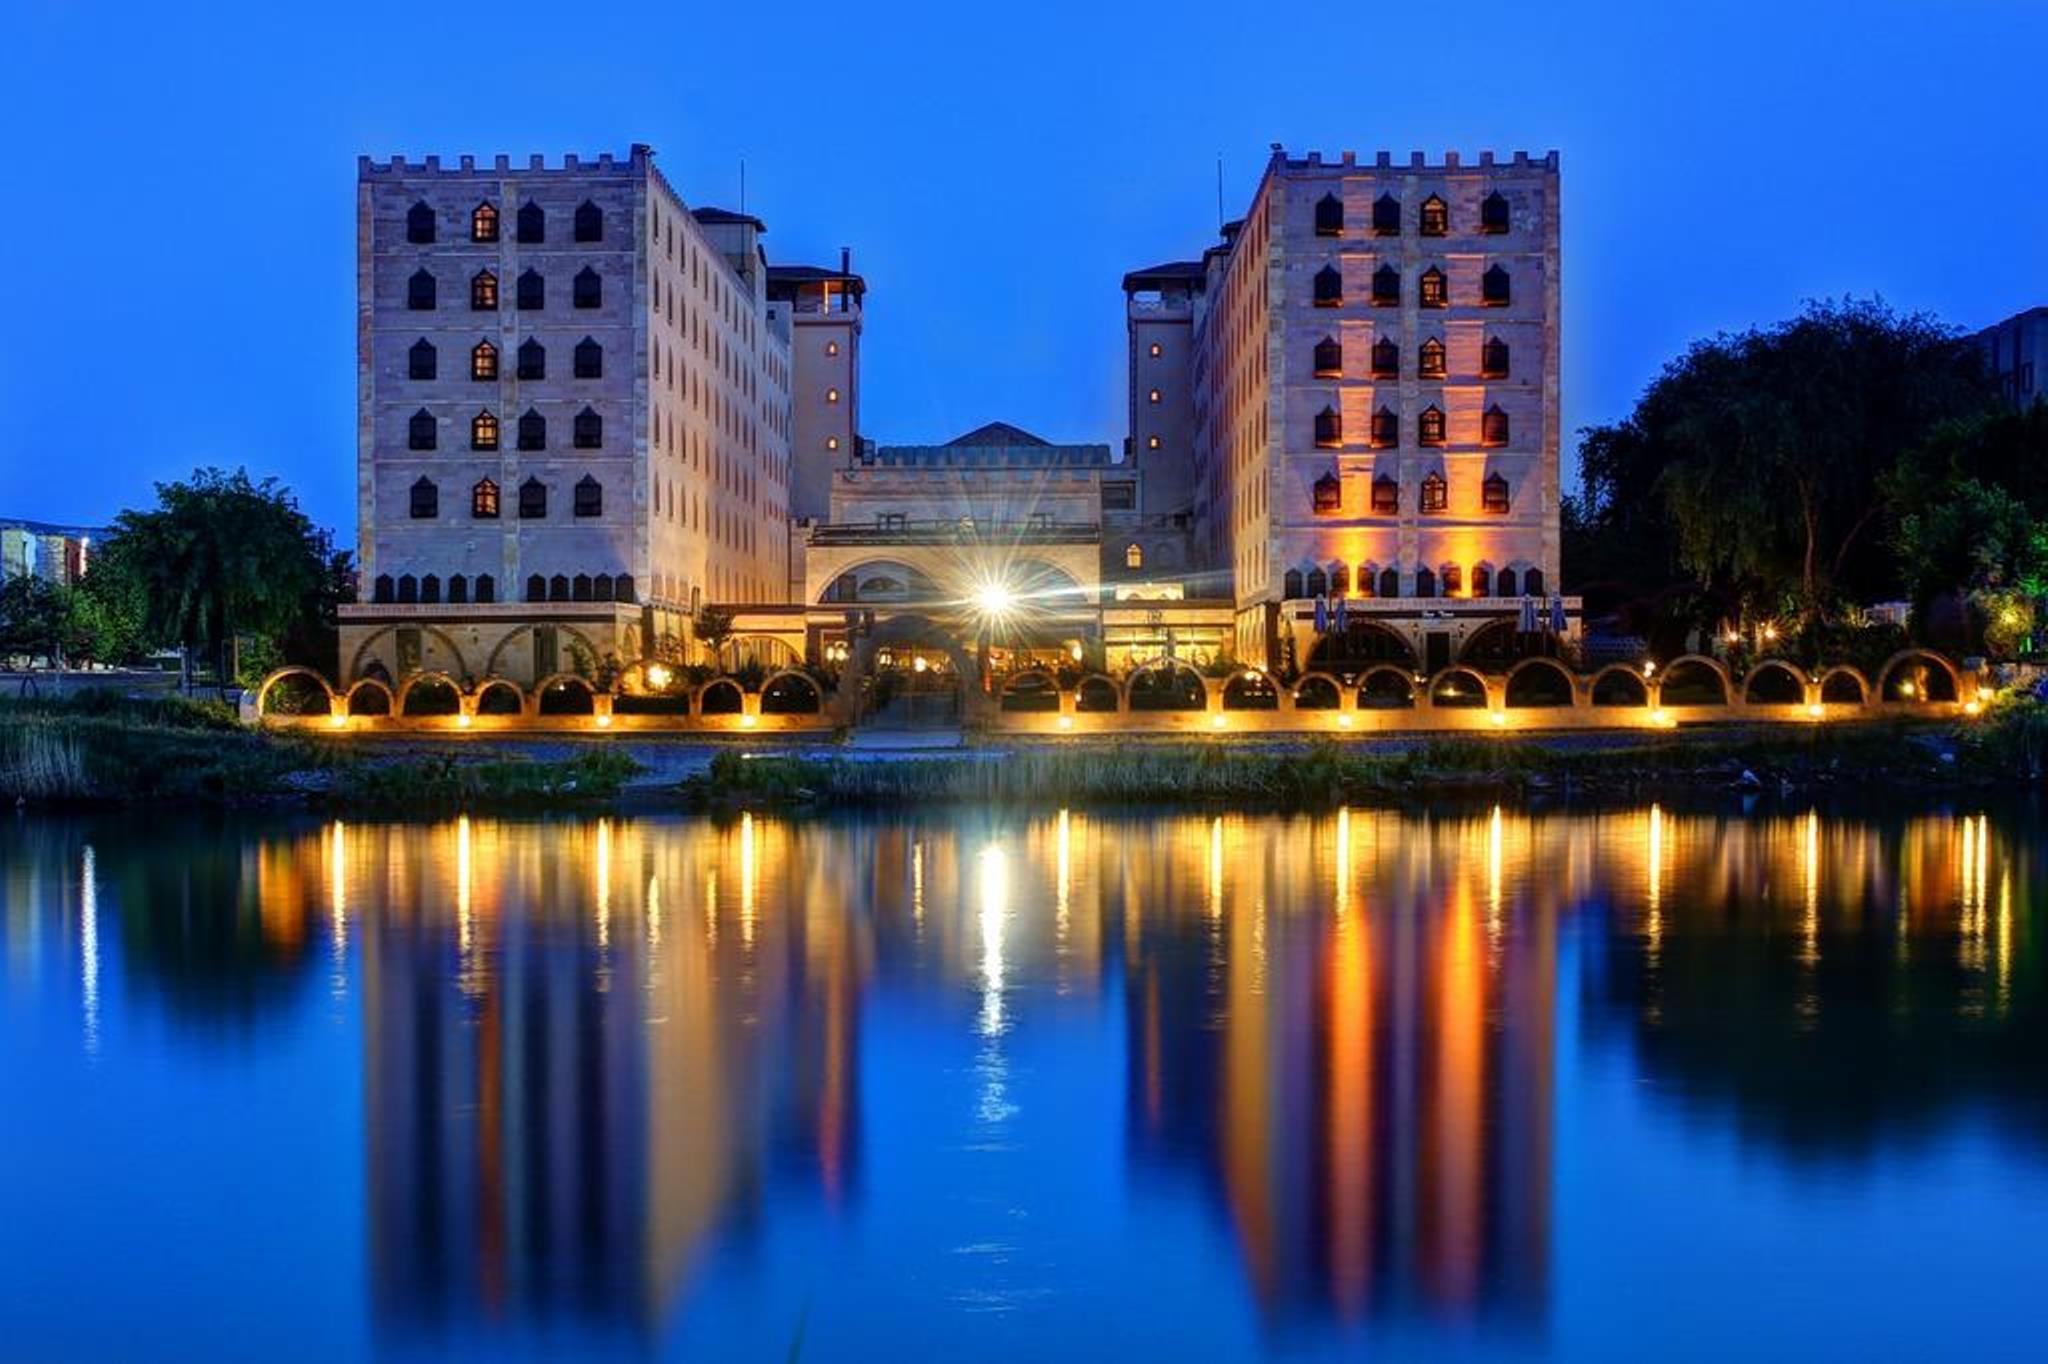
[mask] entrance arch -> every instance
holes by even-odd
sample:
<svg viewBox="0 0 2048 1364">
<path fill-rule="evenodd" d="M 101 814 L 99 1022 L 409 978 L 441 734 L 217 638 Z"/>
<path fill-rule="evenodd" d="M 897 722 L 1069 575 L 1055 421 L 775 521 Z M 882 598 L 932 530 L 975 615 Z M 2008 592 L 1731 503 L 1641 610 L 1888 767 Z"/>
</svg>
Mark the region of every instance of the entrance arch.
<svg viewBox="0 0 2048 1364">
<path fill-rule="evenodd" d="M 882 621 L 856 643 L 841 677 L 837 696 L 842 712 L 852 723 L 903 722 L 911 726 L 979 722 L 982 715 L 979 668 L 974 656 L 949 627 L 925 615 L 908 614 Z M 878 667 L 878 658 L 903 652 L 915 654 L 927 651 L 942 655 L 950 666 L 947 677 L 936 676 L 933 669 Z"/>
</svg>

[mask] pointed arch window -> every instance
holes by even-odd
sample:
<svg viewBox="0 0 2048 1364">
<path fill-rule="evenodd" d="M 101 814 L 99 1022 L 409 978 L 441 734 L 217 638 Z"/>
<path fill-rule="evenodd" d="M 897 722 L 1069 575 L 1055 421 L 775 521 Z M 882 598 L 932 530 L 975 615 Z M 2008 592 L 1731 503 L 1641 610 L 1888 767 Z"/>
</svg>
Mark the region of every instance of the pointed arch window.
<svg viewBox="0 0 2048 1364">
<path fill-rule="evenodd" d="M 1423 410 L 1418 419 L 1418 443 L 1427 446 L 1439 446 L 1445 443 L 1445 416 L 1440 408 L 1432 405 Z"/>
<path fill-rule="evenodd" d="M 1440 237 L 1448 234 L 1448 206 L 1441 197 L 1433 194 L 1424 199 L 1420 209 L 1419 224 L 1420 235 Z"/>
<path fill-rule="evenodd" d="M 438 576 L 430 573 L 423 576 L 420 581 L 419 588 L 420 602 L 427 604 L 438 604 L 441 599 L 441 582 Z"/>
<path fill-rule="evenodd" d="M 1390 265 L 1382 265 L 1375 270 L 1372 279 L 1372 301 L 1375 306 L 1399 306 L 1401 281 L 1399 271 Z"/>
<path fill-rule="evenodd" d="M 548 488 L 535 477 L 529 477 L 519 487 L 518 512 L 520 519 L 543 519 L 547 516 Z"/>
<path fill-rule="evenodd" d="M 539 574 L 531 574 L 527 578 L 525 599 L 529 602 L 538 602 L 545 601 L 547 596 L 547 583 L 545 577 Z"/>
<path fill-rule="evenodd" d="M 1343 202 L 1333 193 L 1327 193 L 1315 204 L 1314 217 L 1315 233 L 1320 236 L 1338 236 L 1342 234 L 1344 223 Z"/>
<path fill-rule="evenodd" d="M 542 244 L 545 240 L 545 213 L 537 203 L 529 200 L 520 207 L 516 217 L 516 239 L 521 244 Z"/>
<path fill-rule="evenodd" d="M 493 243 L 499 239 L 499 212 L 492 203 L 485 201 L 477 205 L 472 212 L 470 222 L 471 241 L 478 243 Z"/>
<path fill-rule="evenodd" d="M 414 272 L 408 279 L 407 306 L 411 311 L 433 311 L 437 305 L 437 280 L 431 272 L 423 268 Z"/>
<path fill-rule="evenodd" d="M 517 377 L 521 380 L 540 380 L 546 378 L 546 352 L 544 346 L 536 339 L 529 337 L 520 344 L 517 353 Z"/>
<path fill-rule="evenodd" d="M 1340 446 L 1342 442 L 1342 424 L 1341 417 L 1335 409 L 1326 405 L 1314 418 L 1313 432 L 1315 444 L 1327 448 Z"/>
<path fill-rule="evenodd" d="M 1389 448 L 1399 443 L 1398 416 L 1391 408 L 1383 405 L 1372 415 L 1370 436 L 1372 445 L 1377 448 Z"/>
<path fill-rule="evenodd" d="M 573 502 L 573 514 L 578 517 L 597 517 L 602 515 L 603 506 L 602 487 L 594 477 L 587 474 L 574 485 Z"/>
<path fill-rule="evenodd" d="M 407 241 L 412 244 L 432 244 L 436 238 L 436 224 L 434 211 L 427 203 L 422 201 L 414 203 L 408 211 L 406 221 Z"/>
<path fill-rule="evenodd" d="M 1338 561 L 1331 564 L 1329 570 L 1330 592 L 1334 595 L 1341 596 L 1350 594 L 1350 570 L 1348 564 Z"/>
<path fill-rule="evenodd" d="M 602 285 L 600 276 L 593 268 L 586 266 L 577 273 L 573 280 L 572 299 L 574 307 L 581 309 L 594 309 L 600 307 L 602 302 Z"/>
<path fill-rule="evenodd" d="M 1144 562 L 1144 555 L 1142 547 L 1136 543 L 1128 544 L 1124 553 L 1125 568 L 1133 570 L 1142 569 Z"/>
<path fill-rule="evenodd" d="M 586 336 L 575 347 L 573 355 L 573 376 L 580 379 L 603 377 L 603 348 L 594 338 Z"/>
<path fill-rule="evenodd" d="M 1500 193 L 1495 191 L 1488 194 L 1481 204 L 1481 231 L 1488 234 L 1504 234 L 1510 230 L 1511 220 L 1509 201 Z"/>
<path fill-rule="evenodd" d="M 606 602 L 613 600 L 614 585 L 611 575 L 600 573 L 592 578 L 592 596 L 595 601 Z"/>
<path fill-rule="evenodd" d="M 591 407 L 585 406 L 575 417 L 573 423 L 573 442 L 576 449 L 600 449 L 603 443 L 603 425 L 601 416 Z"/>
<path fill-rule="evenodd" d="M 1443 308 L 1448 306 L 1448 280 L 1441 268 L 1432 265 L 1422 273 L 1419 283 L 1418 304 L 1424 308 Z"/>
<path fill-rule="evenodd" d="M 419 586 L 417 578 L 411 574 L 404 574 L 399 577 L 397 584 L 397 601 L 402 604 L 416 604 L 419 598 Z"/>
<path fill-rule="evenodd" d="M 472 310 L 483 311 L 495 311 L 499 306 L 498 282 L 494 272 L 484 268 L 472 276 L 470 284 L 470 301 Z"/>
<path fill-rule="evenodd" d="M 409 500 L 410 516 L 414 519 L 432 519 L 438 515 L 438 487 L 430 478 L 422 476 L 410 487 Z"/>
<path fill-rule="evenodd" d="M 377 604 L 389 604 L 395 600 L 395 586 L 393 578 L 387 574 L 380 574 L 375 578 L 373 590 L 373 602 Z"/>
<path fill-rule="evenodd" d="M 450 575 L 447 585 L 447 600 L 453 604 L 465 604 L 468 600 L 468 586 L 467 579 L 461 574 Z"/>
<path fill-rule="evenodd" d="M 1374 596 L 1376 592 L 1379 571 L 1377 565 L 1372 560 L 1359 565 L 1358 574 L 1358 595 L 1368 598 Z"/>
<path fill-rule="evenodd" d="M 519 310 L 540 310 L 545 308 L 545 278 L 536 270 L 529 267 L 517 277 L 515 292 L 516 306 Z"/>
<path fill-rule="evenodd" d="M 1491 405 L 1485 411 L 1482 417 L 1482 444 L 1490 446 L 1504 446 L 1510 442 L 1510 417 L 1499 405 Z"/>
<path fill-rule="evenodd" d="M 1313 369 L 1315 376 L 1325 378 L 1342 377 L 1342 347 L 1334 337 L 1326 336 L 1315 344 L 1313 352 Z"/>
<path fill-rule="evenodd" d="M 1482 484 L 1482 510 L 1489 514 L 1505 514 L 1510 509 L 1510 486 L 1507 479 L 1497 471 L 1487 475 Z"/>
<path fill-rule="evenodd" d="M 1488 338 L 1482 347 L 1481 364 L 1481 374 L 1483 378 L 1495 379 L 1509 377 L 1511 353 L 1508 343 L 1499 338 Z"/>
<path fill-rule="evenodd" d="M 471 378 L 477 382 L 493 382 L 499 378 L 499 354 L 496 346 L 487 340 L 480 340 L 471 351 Z"/>
<path fill-rule="evenodd" d="M 1400 500 L 1398 482 L 1389 475 L 1381 474 L 1374 477 L 1371 487 L 1371 510 L 1375 515 L 1398 515 Z"/>
<path fill-rule="evenodd" d="M 1419 510 L 1424 513 L 1442 513 L 1447 507 L 1447 483 L 1440 473 L 1432 471 L 1423 478 L 1420 487 Z"/>
<path fill-rule="evenodd" d="M 568 601 L 571 595 L 570 581 L 567 575 L 561 574 L 555 574 L 548 581 L 549 599 L 555 601 Z"/>
<path fill-rule="evenodd" d="M 437 448 L 437 421 L 426 408 L 420 408 L 413 414 L 408 423 L 408 448 L 415 451 L 431 451 Z"/>
<path fill-rule="evenodd" d="M 517 448 L 523 452 L 545 451 L 547 444 L 547 425 L 545 417 L 533 408 L 529 408 L 518 418 L 517 433 Z"/>
<path fill-rule="evenodd" d="M 573 235 L 576 243 L 597 242 L 603 239 L 604 214 L 592 201 L 586 200 L 575 210 Z"/>
<path fill-rule="evenodd" d="M 1442 379 L 1447 372 L 1445 347 L 1441 340 L 1432 337 L 1425 340 L 1419 348 L 1418 361 L 1418 375 L 1423 378 Z"/>
<path fill-rule="evenodd" d="M 1391 565 L 1379 572 L 1377 596 L 1384 598 L 1394 599 L 1400 597 L 1400 583 L 1398 570 Z"/>
<path fill-rule="evenodd" d="M 1526 570 L 1523 577 L 1524 592 L 1532 596 L 1542 596 L 1546 590 L 1544 574 L 1540 568 L 1532 567 Z"/>
<path fill-rule="evenodd" d="M 1517 571 L 1511 566 L 1500 571 L 1496 585 L 1498 595 L 1505 598 L 1519 595 L 1520 586 Z"/>
<path fill-rule="evenodd" d="M 1329 590 L 1328 575 L 1319 567 L 1311 567 L 1304 578 L 1304 591 L 1308 597 L 1327 597 Z"/>
<path fill-rule="evenodd" d="M 1341 480 L 1334 471 L 1327 471 L 1315 481 L 1312 491 L 1312 510 L 1319 515 L 1332 515 L 1340 513 L 1342 508 L 1342 497 Z"/>
<path fill-rule="evenodd" d="M 1290 568 L 1283 573 L 1283 597 L 1287 599 L 1301 599 L 1304 594 L 1304 578 L 1300 569 Z"/>
<path fill-rule="evenodd" d="M 1448 563 L 1441 566 L 1439 573 L 1439 580 L 1442 593 L 1447 597 L 1457 597 L 1463 594 L 1463 578 L 1461 565 Z"/>
<path fill-rule="evenodd" d="M 1488 306 L 1507 306 L 1511 301 L 1511 285 L 1509 273 L 1502 266 L 1494 265 L 1485 270 L 1482 280 L 1482 303 Z"/>
<path fill-rule="evenodd" d="M 1398 379 L 1400 351 L 1398 343 L 1390 337 L 1383 337 L 1375 341 L 1371 354 L 1371 364 L 1372 376 L 1377 379 Z"/>
<path fill-rule="evenodd" d="M 474 600 L 480 604 L 489 604 L 495 602 L 495 584 L 493 576 L 489 574 L 477 574 L 474 581 Z"/>
<path fill-rule="evenodd" d="M 614 580 L 614 599 L 623 603 L 631 603 L 636 600 L 634 578 L 629 574 L 618 574 Z"/>
<path fill-rule="evenodd" d="M 1491 597 L 1492 591 L 1492 570 L 1489 564 L 1483 561 L 1472 568 L 1472 595 L 1477 598 Z"/>
<path fill-rule="evenodd" d="M 471 427 L 471 447 L 477 451 L 496 451 L 499 447 L 500 436 L 498 419 L 490 411 L 480 411 L 473 417 Z"/>
<path fill-rule="evenodd" d="M 1402 210 L 1399 200 L 1390 194 L 1383 193 L 1375 202 L 1373 208 L 1373 229 L 1376 236 L 1398 236 L 1401 231 Z"/>
<path fill-rule="evenodd" d="M 474 519 L 497 519 L 500 514 L 500 499 L 498 485 L 491 479 L 485 477 L 472 486 L 471 514 Z"/>
<path fill-rule="evenodd" d="M 420 339 L 408 350 L 408 375 L 411 380 L 434 380 L 437 376 L 437 350 L 428 340 Z"/>
<path fill-rule="evenodd" d="M 1423 566 L 1417 568 L 1414 581 L 1414 596 L 1418 598 L 1434 598 L 1437 594 L 1437 587 L 1435 575 L 1429 568 Z"/>
<path fill-rule="evenodd" d="M 1339 307 L 1343 300 L 1342 276 L 1336 267 L 1326 265 L 1315 274 L 1313 281 L 1313 301 L 1316 307 Z"/>
</svg>

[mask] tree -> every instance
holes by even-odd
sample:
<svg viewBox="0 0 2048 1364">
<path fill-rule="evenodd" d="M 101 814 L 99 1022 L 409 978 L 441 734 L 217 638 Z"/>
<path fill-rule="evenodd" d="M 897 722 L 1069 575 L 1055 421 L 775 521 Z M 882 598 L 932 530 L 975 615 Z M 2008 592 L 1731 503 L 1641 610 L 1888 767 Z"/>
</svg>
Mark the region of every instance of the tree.
<svg viewBox="0 0 2048 1364">
<path fill-rule="evenodd" d="M 722 645 L 733 634 L 735 623 L 734 613 L 724 608 L 707 605 L 699 608 L 693 619 L 693 632 L 696 640 L 708 650 L 715 662 Z"/>
<path fill-rule="evenodd" d="M 0 587 L 0 658 L 21 656 L 32 660 L 45 659 L 53 666 L 62 666 L 71 615 L 70 591 L 33 574 L 8 578 Z"/>
</svg>

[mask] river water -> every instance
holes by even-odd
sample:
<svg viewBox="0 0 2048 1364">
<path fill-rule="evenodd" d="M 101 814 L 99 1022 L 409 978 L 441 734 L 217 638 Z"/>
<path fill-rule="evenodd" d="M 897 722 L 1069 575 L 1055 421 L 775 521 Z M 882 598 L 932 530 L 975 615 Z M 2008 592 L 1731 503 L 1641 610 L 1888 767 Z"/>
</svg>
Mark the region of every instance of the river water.
<svg viewBox="0 0 2048 1364">
<path fill-rule="evenodd" d="M 0 1357 L 40 1360 L 632 1357 L 636 1359 L 2039 1358 L 2048 1217 L 2048 841 L 2035 808 L 1841 813 L 1725 807 L 1698 810 L 923 815 L 824 819 L 632 817 L 410 823 L 9 817 L 0 827 Z"/>
</svg>

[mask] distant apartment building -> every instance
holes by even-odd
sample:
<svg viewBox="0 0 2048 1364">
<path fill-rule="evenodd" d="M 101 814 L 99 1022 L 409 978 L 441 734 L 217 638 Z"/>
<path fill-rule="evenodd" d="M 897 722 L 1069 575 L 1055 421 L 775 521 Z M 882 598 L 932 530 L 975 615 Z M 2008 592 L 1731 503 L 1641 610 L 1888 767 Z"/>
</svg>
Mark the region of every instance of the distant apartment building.
<svg viewBox="0 0 2048 1364">
<path fill-rule="evenodd" d="M 1407 161 L 1292 157 L 1276 146 L 1246 213 L 1197 261 L 1170 262 L 1126 276 L 1133 452 L 1142 461 L 1186 444 L 1199 547 L 1234 601 L 1236 652 L 1250 662 L 1307 667 L 1403 658 L 1433 670 L 1514 636 L 1522 603 L 1555 592 L 1559 541 L 1559 184 L 1557 156 Z M 1556 601 L 1542 619 L 1575 612 L 1575 604 Z M 1328 628 L 1340 601 L 1347 628 Z"/>
<path fill-rule="evenodd" d="M 1975 338 L 1985 357 L 1988 368 L 1996 378 L 2007 400 L 2017 405 L 2026 405 L 2048 394 L 2043 384 L 2048 384 L 2048 306 L 2039 306 L 2024 311 L 1980 331 Z"/>
<path fill-rule="evenodd" d="M 86 573 L 92 543 L 105 536 L 101 530 L 18 519 L 0 519 L 0 581 L 21 577 L 35 577 L 60 586 L 74 586 Z"/>
</svg>

